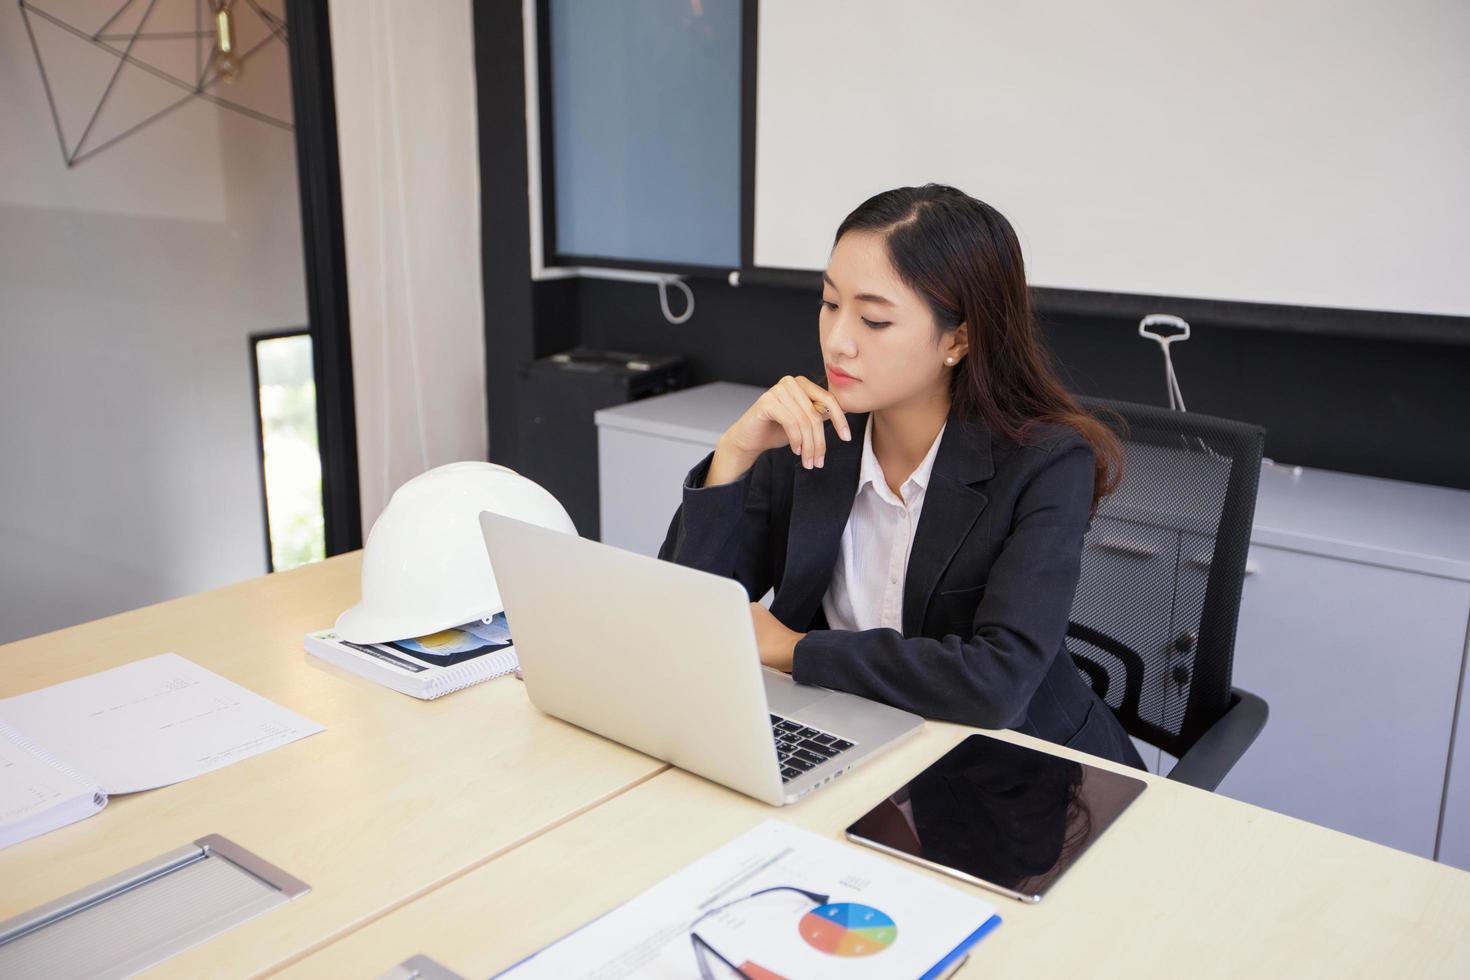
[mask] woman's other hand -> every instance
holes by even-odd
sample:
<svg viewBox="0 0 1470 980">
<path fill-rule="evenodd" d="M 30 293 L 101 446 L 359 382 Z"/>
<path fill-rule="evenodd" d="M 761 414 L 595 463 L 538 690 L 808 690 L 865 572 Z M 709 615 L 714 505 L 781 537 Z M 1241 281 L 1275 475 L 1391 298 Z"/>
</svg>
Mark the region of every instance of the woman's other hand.
<svg viewBox="0 0 1470 980">
<path fill-rule="evenodd" d="M 760 659 L 763 665 L 788 673 L 792 670 L 795 646 L 807 634 L 791 630 L 759 603 L 751 603 L 751 609 Z"/>
</svg>

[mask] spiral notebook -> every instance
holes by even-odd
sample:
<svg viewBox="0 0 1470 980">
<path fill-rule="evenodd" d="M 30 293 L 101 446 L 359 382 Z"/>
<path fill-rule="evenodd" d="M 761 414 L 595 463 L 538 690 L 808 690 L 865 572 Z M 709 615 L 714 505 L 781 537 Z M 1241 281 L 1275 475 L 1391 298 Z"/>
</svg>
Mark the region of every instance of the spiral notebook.
<svg viewBox="0 0 1470 980">
<path fill-rule="evenodd" d="M 341 638 L 334 630 L 320 630 L 305 635 L 305 651 L 383 686 L 420 699 L 430 700 L 517 670 L 519 663 L 503 612 L 486 621 L 477 621 L 427 636 L 375 644 L 357 644 Z"/>
</svg>

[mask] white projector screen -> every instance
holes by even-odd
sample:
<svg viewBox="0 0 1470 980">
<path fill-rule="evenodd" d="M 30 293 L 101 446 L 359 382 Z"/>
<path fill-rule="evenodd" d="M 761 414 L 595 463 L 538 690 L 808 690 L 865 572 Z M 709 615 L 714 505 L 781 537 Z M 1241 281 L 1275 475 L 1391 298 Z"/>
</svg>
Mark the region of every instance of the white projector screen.
<svg viewBox="0 0 1470 980">
<path fill-rule="evenodd" d="M 763 0 L 759 7 L 754 260 L 762 268 L 821 269 L 840 219 L 865 198 L 884 188 L 933 181 L 951 183 L 999 208 L 1018 229 L 1035 286 L 1270 303 L 1470 316 L 1470 0 L 903 0 Z"/>
</svg>

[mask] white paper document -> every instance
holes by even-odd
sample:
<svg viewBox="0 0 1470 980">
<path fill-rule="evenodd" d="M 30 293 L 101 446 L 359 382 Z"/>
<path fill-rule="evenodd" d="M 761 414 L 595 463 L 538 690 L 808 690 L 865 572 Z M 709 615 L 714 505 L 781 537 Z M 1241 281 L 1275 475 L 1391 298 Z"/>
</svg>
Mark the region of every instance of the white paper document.
<svg viewBox="0 0 1470 980">
<path fill-rule="evenodd" d="M 872 854 L 771 819 L 502 974 L 520 980 L 532 978 L 720 977 L 791 978 L 929 978 L 946 974 L 966 950 L 1000 922 L 991 903 Z"/>
<path fill-rule="evenodd" d="M 321 725 L 264 698 L 176 654 L 167 653 L 0 701 L 0 719 L 97 784 L 109 795 L 141 791 L 179 782 L 326 730 Z"/>
</svg>

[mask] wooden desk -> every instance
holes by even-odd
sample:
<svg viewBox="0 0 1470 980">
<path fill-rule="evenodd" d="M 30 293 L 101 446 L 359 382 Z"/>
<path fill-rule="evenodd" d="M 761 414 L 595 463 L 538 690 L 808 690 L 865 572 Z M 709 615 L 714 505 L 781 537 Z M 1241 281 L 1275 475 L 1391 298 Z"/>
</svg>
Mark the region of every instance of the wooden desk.
<svg viewBox="0 0 1470 980">
<path fill-rule="evenodd" d="M 170 650 L 328 727 L 327 731 L 175 786 L 113 799 L 101 814 L 0 851 L 0 919 L 4 919 L 211 833 L 219 833 L 311 884 L 312 892 L 166 962 L 150 976 L 244 976 L 270 970 L 312 951 L 666 769 L 666 765 L 542 715 L 531 707 L 518 680 L 503 677 L 433 702 L 419 702 L 309 657 L 302 650 L 303 633 L 326 626 L 358 597 L 359 556 L 351 555 L 0 647 L 0 696 L 10 696 Z"/>
<path fill-rule="evenodd" d="M 1138 801 L 1039 906 L 993 897 L 1005 923 L 979 944 L 961 976 L 1282 976 L 1470 976 L 1470 874 L 1149 775 L 1150 786 Z M 921 735 L 790 808 L 774 809 L 673 769 L 475 870 L 286 969 L 284 977 L 374 976 L 420 952 L 469 978 L 505 968 L 767 818 L 776 817 L 840 839 L 842 828 L 913 773 L 955 744 L 969 730 L 932 722 Z M 1006 731 L 1009 740 L 1077 757 L 1075 753 Z"/>
</svg>

